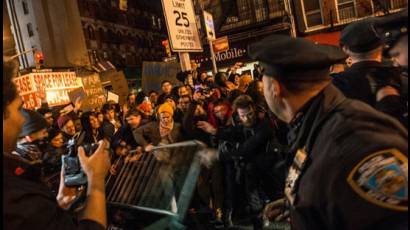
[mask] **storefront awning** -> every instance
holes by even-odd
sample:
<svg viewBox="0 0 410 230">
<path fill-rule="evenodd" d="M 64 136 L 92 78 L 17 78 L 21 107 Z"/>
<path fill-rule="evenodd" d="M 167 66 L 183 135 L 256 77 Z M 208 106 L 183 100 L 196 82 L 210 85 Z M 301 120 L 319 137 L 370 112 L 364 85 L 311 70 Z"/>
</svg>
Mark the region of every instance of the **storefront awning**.
<svg viewBox="0 0 410 230">
<path fill-rule="evenodd" d="M 304 37 L 304 38 L 320 44 L 329 45 L 339 46 L 340 36 L 340 31 L 335 31 L 337 32 L 324 33 L 320 33 L 311 35 Z"/>
</svg>

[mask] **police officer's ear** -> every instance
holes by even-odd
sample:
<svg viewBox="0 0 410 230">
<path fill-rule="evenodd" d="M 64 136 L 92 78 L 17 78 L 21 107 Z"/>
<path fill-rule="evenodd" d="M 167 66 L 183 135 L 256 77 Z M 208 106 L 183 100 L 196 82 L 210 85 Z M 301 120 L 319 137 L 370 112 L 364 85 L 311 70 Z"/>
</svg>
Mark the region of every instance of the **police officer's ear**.
<svg viewBox="0 0 410 230">
<path fill-rule="evenodd" d="M 273 78 L 267 78 L 267 83 L 268 83 L 266 88 L 269 93 L 270 94 L 275 97 L 281 96 L 283 93 L 283 85 L 277 80 Z"/>
<path fill-rule="evenodd" d="M 342 49 L 345 54 L 350 55 L 350 52 L 347 46 L 345 45 L 341 46 Z"/>
</svg>

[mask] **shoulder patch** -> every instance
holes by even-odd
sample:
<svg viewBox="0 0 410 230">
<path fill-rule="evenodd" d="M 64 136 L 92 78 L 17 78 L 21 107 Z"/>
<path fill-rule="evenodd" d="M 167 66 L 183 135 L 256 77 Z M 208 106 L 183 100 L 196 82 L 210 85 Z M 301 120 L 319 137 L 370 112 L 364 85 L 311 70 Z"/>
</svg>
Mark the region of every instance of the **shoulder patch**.
<svg viewBox="0 0 410 230">
<path fill-rule="evenodd" d="M 396 149 L 387 149 L 371 154 L 365 158 L 358 164 L 354 168 L 349 174 L 347 181 L 354 191 L 364 199 L 379 206 L 399 211 L 408 211 L 408 157 Z"/>
</svg>

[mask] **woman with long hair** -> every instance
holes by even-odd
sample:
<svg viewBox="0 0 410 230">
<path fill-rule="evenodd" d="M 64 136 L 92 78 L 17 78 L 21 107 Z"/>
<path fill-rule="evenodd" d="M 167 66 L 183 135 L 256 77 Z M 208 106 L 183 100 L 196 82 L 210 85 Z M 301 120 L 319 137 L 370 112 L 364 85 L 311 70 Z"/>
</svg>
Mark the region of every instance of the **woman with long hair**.
<svg viewBox="0 0 410 230">
<path fill-rule="evenodd" d="M 100 140 L 104 139 L 104 134 L 100 123 L 95 112 L 86 112 L 81 116 L 82 131 L 77 139 L 79 144 L 97 144 Z"/>
</svg>

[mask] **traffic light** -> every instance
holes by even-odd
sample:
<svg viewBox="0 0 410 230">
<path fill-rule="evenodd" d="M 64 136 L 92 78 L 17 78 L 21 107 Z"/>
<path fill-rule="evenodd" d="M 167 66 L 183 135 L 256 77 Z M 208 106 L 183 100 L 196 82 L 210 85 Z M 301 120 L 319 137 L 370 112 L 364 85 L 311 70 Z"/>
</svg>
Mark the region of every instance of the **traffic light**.
<svg viewBox="0 0 410 230">
<path fill-rule="evenodd" d="M 169 44 L 169 40 L 163 40 L 162 43 L 163 47 L 164 46 L 168 57 L 171 57 L 171 50 Z"/>
<path fill-rule="evenodd" d="M 41 69 L 43 67 L 44 63 L 44 57 L 42 53 L 42 52 L 37 51 L 34 56 L 36 69 Z"/>
<path fill-rule="evenodd" d="M 127 11 L 128 7 L 127 0 L 120 0 L 119 3 L 119 9 L 123 11 Z"/>
</svg>

